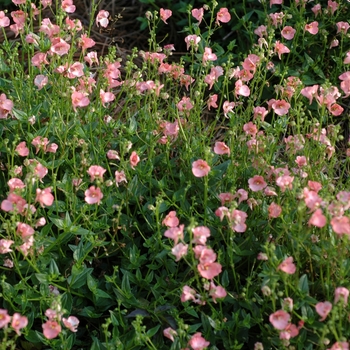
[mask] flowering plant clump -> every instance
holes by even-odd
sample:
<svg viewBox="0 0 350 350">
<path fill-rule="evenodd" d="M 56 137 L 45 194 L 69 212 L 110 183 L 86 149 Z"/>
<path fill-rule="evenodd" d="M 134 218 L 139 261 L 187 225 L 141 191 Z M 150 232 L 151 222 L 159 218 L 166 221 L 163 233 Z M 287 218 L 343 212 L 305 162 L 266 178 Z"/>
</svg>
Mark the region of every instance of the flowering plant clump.
<svg viewBox="0 0 350 350">
<path fill-rule="evenodd" d="M 15 11 L 0 10 L 0 26 L 4 37 L 0 45 L 0 220 L 0 349 L 222 349 L 297 349 L 348 349 L 350 344 L 349 274 L 350 200 L 350 148 L 349 125 L 350 67 L 349 6 L 346 1 L 321 2 L 272 0 L 230 5 L 210 2 L 198 8 L 180 3 L 189 19 L 182 32 L 185 51 L 173 56 L 178 48 L 166 37 L 157 42 L 157 28 L 170 28 L 178 13 L 170 4 L 145 15 L 150 37 L 148 50 L 135 49 L 123 58 L 113 44 L 102 54 L 97 48 L 97 39 L 92 37 L 92 27 L 98 32 L 108 31 L 116 18 L 92 0 L 89 19 L 77 19 L 75 0 L 37 1 L 12 0 Z M 225 29 L 242 34 L 246 42 L 222 36 L 222 47 L 217 39 Z"/>
</svg>

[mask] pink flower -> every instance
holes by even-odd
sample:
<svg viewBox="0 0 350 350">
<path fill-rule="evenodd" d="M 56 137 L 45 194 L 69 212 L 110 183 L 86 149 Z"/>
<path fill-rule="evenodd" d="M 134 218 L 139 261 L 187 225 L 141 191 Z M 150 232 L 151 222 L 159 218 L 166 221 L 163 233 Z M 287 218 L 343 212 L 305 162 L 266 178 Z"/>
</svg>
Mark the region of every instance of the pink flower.
<svg viewBox="0 0 350 350">
<path fill-rule="evenodd" d="M 78 91 L 74 91 L 71 96 L 72 104 L 75 111 L 76 111 L 76 107 L 85 107 L 89 105 L 90 101 L 86 94 L 82 92 Z"/>
<path fill-rule="evenodd" d="M 96 21 L 96 25 L 105 28 L 108 26 L 109 22 L 108 18 L 109 16 L 109 12 L 104 10 L 102 10 L 97 14 Z"/>
<path fill-rule="evenodd" d="M 18 190 L 21 191 L 22 189 L 26 187 L 26 186 L 23 182 L 23 181 L 17 178 L 13 178 L 8 181 L 8 185 L 10 190 L 10 193 L 14 192 Z"/>
<path fill-rule="evenodd" d="M 60 56 L 62 56 L 69 53 L 70 45 L 62 39 L 58 37 L 51 40 L 52 41 L 52 45 L 51 46 L 50 51 L 52 54 L 56 54 Z"/>
<path fill-rule="evenodd" d="M 349 290 L 347 288 L 343 287 L 337 287 L 335 291 L 335 295 L 334 304 L 338 303 L 341 299 L 341 297 L 345 305 L 347 305 L 348 301 L 349 294 Z"/>
<path fill-rule="evenodd" d="M 337 29 L 337 33 L 341 33 L 340 32 L 345 35 L 350 27 L 349 23 L 347 22 L 338 22 L 337 24 L 336 22 Z"/>
<path fill-rule="evenodd" d="M 217 55 L 212 53 L 212 49 L 208 47 L 205 47 L 205 49 L 202 60 L 203 64 L 204 65 L 205 65 L 207 61 L 213 61 L 217 60 Z"/>
<path fill-rule="evenodd" d="M 270 0 L 270 8 L 271 8 L 273 4 L 278 4 L 279 5 L 283 3 L 283 0 Z"/>
<path fill-rule="evenodd" d="M 177 332 L 173 329 L 170 327 L 167 328 L 163 330 L 163 335 L 167 338 L 174 342 L 174 336 L 178 335 L 177 334 Z"/>
<path fill-rule="evenodd" d="M 89 204 L 96 204 L 94 203 L 100 204 L 101 201 L 103 197 L 103 193 L 101 192 L 100 188 L 93 186 L 90 187 L 90 188 L 85 191 L 85 201 Z"/>
<path fill-rule="evenodd" d="M 291 40 L 293 39 L 296 32 L 296 30 L 290 26 L 285 26 L 281 32 L 282 37 L 286 39 L 287 40 Z"/>
<path fill-rule="evenodd" d="M 316 4 L 316 5 L 311 8 L 311 9 L 315 16 L 316 18 L 320 13 L 321 15 L 322 11 L 321 4 Z"/>
<path fill-rule="evenodd" d="M 329 9 L 329 11 L 330 9 L 332 16 L 337 9 L 338 9 L 339 5 L 336 1 L 328 0 L 328 4 L 327 9 Z"/>
<path fill-rule="evenodd" d="M 15 150 L 20 156 L 25 157 L 29 155 L 29 150 L 27 146 L 26 147 L 26 142 L 24 141 L 22 142 L 20 142 L 17 146 Z"/>
<path fill-rule="evenodd" d="M 253 178 L 251 178 L 248 180 L 249 186 L 250 189 L 255 192 L 262 190 L 267 186 L 267 184 L 262 176 L 255 175 Z"/>
<path fill-rule="evenodd" d="M 19 337 L 21 334 L 20 329 L 24 328 L 26 327 L 28 323 L 28 319 L 26 316 L 22 316 L 18 313 L 14 313 L 12 317 L 11 327 L 13 328 Z"/>
<path fill-rule="evenodd" d="M 10 24 L 10 19 L 6 16 L 4 11 L 0 11 L 0 27 L 4 28 L 9 26 Z"/>
<path fill-rule="evenodd" d="M 344 216 L 339 216 L 341 217 L 333 217 L 331 220 L 331 224 L 333 231 L 339 235 L 341 235 L 345 234 L 350 235 L 350 220 L 348 217 Z"/>
<path fill-rule="evenodd" d="M 168 229 L 164 232 L 164 236 L 168 238 L 173 240 L 175 245 L 177 244 L 179 240 L 183 240 L 184 238 L 184 232 L 183 234 L 184 225 L 180 225 L 179 227 L 172 227 Z"/>
<path fill-rule="evenodd" d="M 275 46 L 275 51 L 278 55 L 279 59 L 281 59 L 281 54 L 288 53 L 290 52 L 289 48 L 283 44 L 279 42 L 281 41 L 276 41 Z"/>
<path fill-rule="evenodd" d="M 115 173 L 115 177 L 117 188 L 119 185 L 119 183 L 124 182 L 128 183 L 127 182 L 127 181 L 124 171 L 116 171 Z"/>
<path fill-rule="evenodd" d="M 213 94 L 215 95 L 211 95 L 208 97 L 207 104 L 208 109 L 209 111 L 211 107 L 213 108 L 217 108 L 218 106 L 216 102 L 217 102 L 218 96 L 217 94 Z"/>
<path fill-rule="evenodd" d="M 294 274 L 296 270 L 296 267 L 294 263 L 293 262 L 293 257 L 287 257 L 277 268 L 277 270 L 280 270 L 288 274 Z"/>
<path fill-rule="evenodd" d="M 279 330 L 284 330 L 288 325 L 291 317 L 290 314 L 283 310 L 279 310 L 269 316 L 269 320 L 273 327 Z"/>
<path fill-rule="evenodd" d="M 250 94 L 250 90 L 248 86 L 244 84 L 243 84 L 241 79 L 240 79 L 235 82 L 235 96 L 237 97 L 239 95 L 246 97 L 248 97 Z"/>
<path fill-rule="evenodd" d="M 65 11 L 67 13 L 74 13 L 76 9 L 76 7 L 77 6 L 73 5 L 73 0 L 63 0 L 61 5 L 64 12 Z"/>
<path fill-rule="evenodd" d="M 225 205 L 226 202 L 230 203 L 234 200 L 236 196 L 230 193 L 220 193 L 218 196 L 221 201 L 221 204 L 222 206 Z"/>
<path fill-rule="evenodd" d="M 192 232 L 194 237 L 193 242 L 194 244 L 205 245 L 206 243 L 207 238 L 210 237 L 210 231 L 208 227 L 204 226 L 198 226 L 194 228 L 193 227 Z M 215 262 L 215 259 L 214 260 Z"/>
<path fill-rule="evenodd" d="M 1 94 L 0 97 L 0 119 L 6 119 L 8 115 L 11 111 L 13 108 L 13 102 L 7 98 L 5 94 Z"/>
<path fill-rule="evenodd" d="M 313 22 L 309 24 L 306 24 L 304 29 L 310 33 L 310 34 L 315 35 L 317 34 L 319 29 L 318 28 L 318 22 L 316 21 Z"/>
<path fill-rule="evenodd" d="M 203 7 L 199 9 L 193 8 L 195 9 L 192 9 L 191 13 L 194 18 L 198 21 L 198 25 L 200 24 L 203 18 L 204 14 L 204 9 Z"/>
<path fill-rule="evenodd" d="M 205 340 L 205 338 L 203 338 L 200 332 L 198 332 L 193 335 L 188 343 L 191 347 L 194 350 L 202 350 L 206 348 L 210 345 L 210 342 Z"/>
<path fill-rule="evenodd" d="M 350 52 L 349 50 L 346 54 L 346 56 L 343 62 L 345 64 L 350 64 Z"/>
<path fill-rule="evenodd" d="M 309 99 L 309 103 L 311 104 L 314 97 L 317 96 L 317 92 L 319 87 L 319 85 L 312 85 L 314 86 L 309 86 L 304 88 L 301 90 L 301 94 L 305 97 Z"/>
<path fill-rule="evenodd" d="M 34 84 L 38 87 L 38 90 L 40 90 L 45 86 L 48 84 L 48 77 L 43 75 L 37 75 L 34 80 Z"/>
<path fill-rule="evenodd" d="M 315 305 L 316 312 L 321 316 L 321 319 L 318 321 L 324 321 L 329 313 L 332 309 L 332 303 L 331 303 L 327 301 L 325 302 L 320 302 Z"/>
<path fill-rule="evenodd" d="M 7 328 L 9 323 L 10 323 L 11 319 L 12 318 L 8 315 L 8 311 L 4 309 L 0 309 L 0 329 L 5 328 Z"/>
<path fill-rule="evenodd" d="M 193 105 L 189 97 L 183 97 L 179 103 L 177 105 L 178 110 L 183 113 L 188 115 L 190 110 L 193 108 Z"/>
<path fill-rule="evenodd" d="M 269 216 L 269 218 L 276 218 L 281 215 L 282 210 L 281 206 L 273 202 L 272 202 L 268 208 Z"/>
<path fill-rule="evenodd" d="M 234 211 L 230 214 L 230 218 L 232 225 L 232 229 L 236 232 L 241 232 L 241 233 L 246 231 L 247 226 L 245 223 L 246 219 L 248 215 L 244 212 L 239 210 L 232 210 Z"/>
<path fill-rule="evenodd" d="M 235 107 L 235 103 L 233 102 L 225 101 L 223 104 L 223 109 L 225 118 L 226 117 L 228 117 L 228 113 L 233 111 L 234 107 Z"/>
<path fill-rule="evenodd" d="M 34 234 L 34 229 L 30 226 L 28 224 L 19 222 L 17 225 L 17 228 L 16 233 L 20 235 L 21 236 L 23 240 L 27 240 L 26 239 Z"/>
<path fill-rule="evenodd" d="M 214 149 L 214 153 L 220 155 L 221 155 L 225 154 L 230 155 L 230 149 L 224 142 L 220 142 L 218 140 L 215 144 Z"/>
<path fill-rule="evenodd" d="M 93 165 L 92 167 L 91 165 L 87 171 L 88 175 L 90 175 L 90 181 L 92 182 L 97 178 L 101 181 L 103 181 L 103 176 L 106 171 L 107 170 L 102 167 L 97 165 Z"/>
<path fill-rule="evenodd" d="M 193 162 L 192 165 L 192 172 L 195 177 L 202 177 L 207 176 L 211 169 L 207 162 L 201 159 L 198 160 Z"/>
<path fill-rule="evenodd" d="M 105 92 L 104 90 L 100 89 L 100 98 L 102 102 L 103 107 L 106 107 L 105 104 L 111 102 L 115 99 L 115 95 L 113 93 L 109 92 Z"/>
<path fill-rule="evenodd" d="M 63 323 L 69 330 L 73 332 L 77 332 L 77 328 L 80 322 L 78 318 L 74 316 L 69 316 L 68 319 L 64 318 L 62 318 Z"/>
<path fill-rule="evenodd" d="M 276 114 L 280 116 L 284 115 L 288 113 L 289 109 L 291 106 L 289 103 L 284 100 L 275 100 L 272 104 L 272 108 Z"/>
<path fill-rule="evenodd" d="M 197 268 L 199 272 L 202 277 L 207 279 L 210 280 L 217 276 L 221 273 L 222 269 L 222 265 L 218 263 L 214 262 L 210 263 L 208 263 L 202 264 L 202 263 L 197 266 Z"/>
<path fill-rule="evenodd" d="M 322 209 L 316 209 L 316 210 L 312 215 L 309 220 L 308 223 L 309 227 L 311 225 L 321 228 L 325 226 L 327 222 L 327 220 L 325 216 L 323 214 Z"/>
<path fill-rule="evenodd" d="M 330 113 L 334 116 L 338 116 L 342 114 L 344 110 L 345 109 L 338 104 L 336 103 L 331 104 L 333 105 L 328 105 L 327 107 Z"/>
<path fill-rule="evenodd" d="M 185 255 L 187 255 L 188 250 L 188 246 L 187 244 L 179 243 L 173 247 L 171 251 L 174 256 L 176 257 L 175 261 L 177 262 L 178 261 Z"/>
<path fill-rule="evenodd" d="M 186 36 L 184 40 L 185 40 L 187 48 L 188 51 L 191 48 L 189 47 L 194 47 L 195 51 L 197 51 L 199 42 L 201 41 L 201 38 L 199 36 L 195 35 L 190 35 Z"/>
<path fill-rule="evenodd" d="M 130 156 L 129 163 L 130 161 L 130 165 L 132 169 L 136 169 L 135 168 L 139 162 L 140 160 L 140 158 L 135 151 L 133 151 Z"/>
<path fill-rule="evenodd" d="M 45 188 L 44 190 L 40 190 L 38 187 L 36 190 L 36 197 L 35 201 L 40 203 L 41 207 L 47 206 L 51 206 L 52 205 L 54 201 L 54 197 L 51 193 L 51 188 Z"/>
<path fill-rule="evenodd" d="M 217 14 L 216 19 L 216 24 L 219 25 L 220 25 L 220 21 L 222 23 L 227 23 L 231 20 L 231 16 L 227 8 L 221 8 Z"/>
<path fill-rule="evenodd" d="M 291 323 L 287 325 L 287 326 L 284 330 L 280 332 L 280 339 L 284 339 L 288 340 L 291 338 L 295 337 L 299 334 L 299 330 L 297 326 Z"/>
<path fill-rule="evenodd" d="M 160 17 L 162 21 L 166 24 L 169 24 L 165 21 L 168 21 L 166 20 L 172 16 L 172 11 L 168 9 L 165 9 L 161 8 L 160 11 Z"/>
<path fill-rule="evenodd" d="M 347 342 L 338 342 L 334 343 L 332 347 L 329 349 L 327 350 L 349 350 L 349 343 Z"/>
<path fill-rule="evenodd" d="M 61 327 L 59 323 L 55 321 L 50 321 L 50 320 L 48 321 L 42 325 L 44 337 L 48 339 L 53 339 L 57 337 L 61 331 Z"/>
<path fill-rule="evenodd" d="M 276 179 L 276 184 L 280 187 L 282 192 L 284 192 L 288 187 L 288 189 L 292 189 L 293 187 L 292 183 L 294 179 L 295 178 L 288 175 L 284 175 L 279 177 Z"/>
<path fill-rule="evenodd" d="M 181 301 L 181 302 L 185 302 L 189 300 L 195 300 L 196 296 L 196 291 L 188 286 L 186 285 L 185 285 L 182 290 Z"/>
<path fill-rule="evenodd" d="M 115 150 L 108 150 L 107 154 L 106 155 L 108 159 L 113 160 L 119 160 L 120 158 L 118 152 Z"/>
<path fill-rule="evenodd" d="M 170 211 L 167 215 L 162 222 L 162 224 L 168 227 L 175 227 L 179 225 L 179 220 L 176 216 L 176 211 Z"/>
<path fill-rule="evenodd" d="M 5 254 L 13 251 L 12 250 L 11 248 L 10 250 L 10 246 L 14 243 L 14 241 L 5 239 L 1 239 L 0 242 L 0 254 Z M 1 317 L 0 319 L 1 321 Z"/>
<path fill-rule="evenodd" d="M 226 291 L 223 287 L 219 286 L 216 286 L 212 280 L 210 283 L 209 292 L 209 294 L 212 298 L 214 303 L 216 303 L 216 299 L 219 298 L 219 299 L 224 298 L 227 296 L 227 292 Z"/>
</svg>

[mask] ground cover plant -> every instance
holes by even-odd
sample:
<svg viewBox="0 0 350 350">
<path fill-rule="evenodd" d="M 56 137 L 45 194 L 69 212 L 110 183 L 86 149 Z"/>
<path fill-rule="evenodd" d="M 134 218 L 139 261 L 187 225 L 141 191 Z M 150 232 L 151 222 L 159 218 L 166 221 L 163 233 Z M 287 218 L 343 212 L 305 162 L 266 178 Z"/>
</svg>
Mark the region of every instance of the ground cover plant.
<svg viewBox="0 0 350 350">
<path fill-rule="evenodd" d="M 159 39 L 157 28 L 171 25 L 173 12 L 165 7 L 145 14 L 149 31 L 149 50 L 134 49 L 128 57 L 120 58 L 113 44 L 103 56 L 93 49 L 97 44 L 90 36 L 92 30 L 106 31 L 118 20 L 92 1 L 88 26 L 74 18 L 75 6 L 72 0 L 57 1 L 43 0 L 36 4 L 23 0 L 12 0 L 18 9 L 9 13 L 0 10 L 0 23 L 4 36 L 0 51 L 0 199 L 1 203 L 0 256 L 0 349 L 349 349 L 350 335 L 349 277 L 350 193 L 350 159 L 349 114 L 350 76 L 349 3 L 345 1 L 306 2 L 301 0 L 285 3 L 281 0 L 255 2 L 249 18 L 235 18 L 236 10 L 214 1 L 199 7 L 186 6 L 187 23 L 182 33 L 187 52 L 175 56 L 176 48 L 166 37 Z M 243 53 L 236 39 L 223 43 L 216 39 L 224 26 L 232 26 L 232 20 L 245 26 L 248 51 Z M 9 31 L 16 39 L 8 40 Z"/>
</svg>

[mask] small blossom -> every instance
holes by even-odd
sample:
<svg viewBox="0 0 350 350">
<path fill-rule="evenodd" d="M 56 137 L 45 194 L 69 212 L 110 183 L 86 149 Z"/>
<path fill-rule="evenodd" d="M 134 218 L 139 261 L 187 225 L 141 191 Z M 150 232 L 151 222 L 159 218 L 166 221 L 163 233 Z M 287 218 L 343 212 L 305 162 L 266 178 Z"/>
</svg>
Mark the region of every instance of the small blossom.
<svg viewBox="0 0 350 350">
<path fill-rule="evenodd" d="M 321 319 L 318 321 L 324 321 L 332 309 L 332 303 L 331 303 L 327 301 L 325 302 L 320 302 L 315 305 L 316 312 L 321 316 Z"/>
<path fill-rule="evenodd" d="M 166 22 L 172 15 L 172 11 L 168 9 L 165 9 L 161 8 L 160 11 L 160 17 L 162 21 L 166 24 L 169 24 Z"/>
<path fill-rule="evenodd" d="M 104 10 L 102 10 L 97 14 L 96 21 L 96 25 L 105 28 L 108 26 L 109 22 L 108 17 L 109 19 L 109 12 Z"/>
<path fill-rule="evenodd" d="M 316 21 L 313 22 L 309 24 L 306 24 L 304 28 L 306 32 L 307 30 L 310 34 L 315 35 L 317 34 L 319 29 L 318 26 L 318 22 Z"/>
<path fill-rule="evenodd" d="M 163 335 L 167 338 L 174 342 L 174 336 L 177 336 L 177 332 L 173 329 L 170 327 L 167 328 L 163 330 Z"/>
<path fill-rule="evenodd" d="M 11 319 L 12 318 L 8 315 L 8 311 L 4 309 L 0 309 L 0 329 L 5 328 L 7 328 L 9 323 L 10 323 Z"/>
<path fill-rule="evenodd" d="M 293 262 L 293 257 L 288 257 L 278 266 L 277 270 L 280 270 L 288 274 L 294 274 L 296 270 L 296 267 L 294 263 Z"/>
<path fill-rule="evenodd" d="M 12 317 L 11 327 L 13 328 L 19 337 L 21 334 L 20 329 L 24 328 L 26 327 L 28 323 L 28 319 L 26 316 L 22 316 L 18 313 L 14 313 Z"/>
<path fill-rule="evenodd" d="M 349 290 L 347 288 L 343 287 L 338 287 L 337 289 L 336 287 L 335 294 L 334 302 L 335 304 L 337 303 L 342 299 L 345 305 L 347 305 L 348 301 L 349 294 Z"/>
<path fill-rule="evenodd" d="M 61 331 L 61 327 L 59 323 L 55 321 L 51 321 L 49 320 L 42 325 L 44 337 L 48 339 L 53 339 L 57 337 Z"/>
<path fill-rule="evenodd" d="M 201 159 L 198 160 L 193 162 L 192 167 L 192 172 L 195 177 L 202 177 L 207 176 L 211 169 L 207 162 Z"/>
<path fill-rule="evenodd" d="M 69 316 L 68 319 L 64 318 L 62 318 L 62 321 L 66 328 L 67 327 L 70 331 L 74 332 L 77 332 L 77 328 L 80 322 L 78 318 L 74 316 Z"/>
<path fill-rule="evenodd" d="M 220 21 L 222 23 L 227 23 L 231 20 L 231 16 L 227 8 L 221 8 L 217 14 L 216 19 L 216 24 L 219 25 L 220 25 Z"/>
<path fill-rule="evenodd" d="M 85 201 L 89 204 L 96 204 L 94 203 L 100 204 L 101 201 L 103 197 L 103 193 L 101 192 L 100 188 L 93 186 L 90 187 L 90 188 L 85 191 Z"/>
<path fill-rule="evenodd" d="M 288 325 L 291 317 L 290 314 L 283 310 L 279 310 L 269 316 L 269 320 L 270 322 L 274 327 L 275 328 L 279 330 L 284 330 Z"/>
<path fill-rule="evenodd" d="M 188 343 L 191 347 L 194 350 L 202 350 L 206 348 L 210 345 L 210 342 L 205 340 L 205 338 L 203 338 L 200 332 L 198 332 L 193 335 Z"/>
</svg>

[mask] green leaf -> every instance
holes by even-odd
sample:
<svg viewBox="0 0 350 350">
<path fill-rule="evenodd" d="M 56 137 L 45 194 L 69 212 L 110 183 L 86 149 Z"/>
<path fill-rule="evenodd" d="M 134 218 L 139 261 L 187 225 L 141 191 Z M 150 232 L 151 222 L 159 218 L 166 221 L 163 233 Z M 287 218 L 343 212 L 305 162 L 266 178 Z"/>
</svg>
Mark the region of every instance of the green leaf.
<svg viewBox="0 0 350 350">
<path fill-rule="evenodd" d="M 309 291 L 308 278 L 306 274 L 304 274 L 304 276 L 303 274 L 299 280 L 298 286 L 301 291 L 306 294 L 309 294 Z"/>
<path fill-rule="evenodd" d="M 93 268 L 87 268 L 84 265 L 79 267 L 75 264 L 72 268 L 72 274 L 68 277 L 67 281 L 71 288 L 75 289 L 80 288 L 87 283 L 87 276 L 91 274 L 93 270 Z"/>
<path fill-rule="evenodd" d="M 98 298 L 112 299 L 112 297 L 107 293 L 100 289 L 97 289 L 97 290 L 93 292 L 95 297 Z"/>
<path fill-rule="evenodd" d="M 156 325 L 158 326 L 154 327 L 147 331 L 147 336 L 151 338 L 153 336 L 157 333 L 160 327 L 160 325 Z"/>
<path fill-rule="evenodd" d="M 49 274 L 52 275 L 59 276 L 60 274 L 59 268 L 58 267 L 54 259 L 51 259 L 49 267 Z"/>
<path fill-rule="evenodd" d="M 49 282 L 48 274 L 40 273 L 36 273 L 35 276 L 38 280 L 40 283 L 44 284 L 48 284 Z"/>
</svg>

